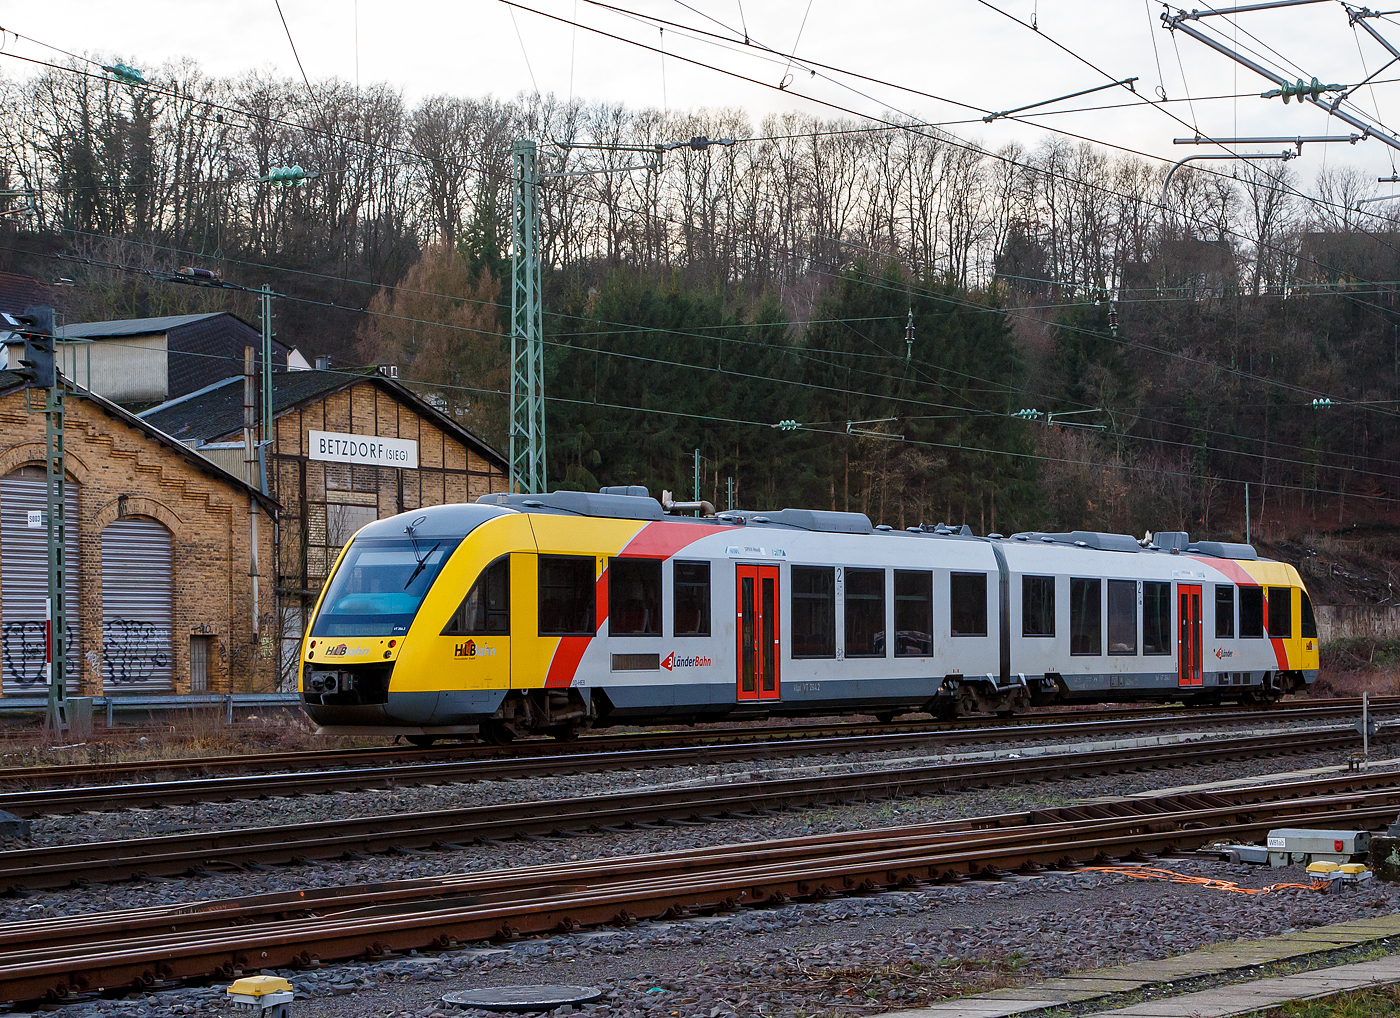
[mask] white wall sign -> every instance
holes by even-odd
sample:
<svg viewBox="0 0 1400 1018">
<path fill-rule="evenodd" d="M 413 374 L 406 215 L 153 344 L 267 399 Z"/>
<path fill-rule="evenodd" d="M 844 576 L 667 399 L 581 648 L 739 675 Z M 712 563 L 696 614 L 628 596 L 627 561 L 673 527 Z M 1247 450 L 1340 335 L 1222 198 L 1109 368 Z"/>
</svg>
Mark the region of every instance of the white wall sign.
<svg viewBox="0 0 1400 1018">
<path fill-rule="evenodd" d="M 416 469 L 418 465 L 417 441 L 384 437 L 310 430 L 310 460 L 366 465 L 376 465 L 410 469 Z"/>
<path fill-rule="evenodd" d="M 42 510 L 27 510 L 27 527 L 31 529 L 40 529 L 46 527 L 45 514 Z"/>
</svg>

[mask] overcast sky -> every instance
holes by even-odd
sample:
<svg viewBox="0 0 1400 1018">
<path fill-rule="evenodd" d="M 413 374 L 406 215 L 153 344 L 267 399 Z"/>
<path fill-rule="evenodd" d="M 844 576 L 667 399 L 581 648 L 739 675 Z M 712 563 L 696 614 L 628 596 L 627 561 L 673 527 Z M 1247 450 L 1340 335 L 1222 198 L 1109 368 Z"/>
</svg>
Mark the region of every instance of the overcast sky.
<svg viewBox="0 0 1400 1018">
<path fill-rule="evenodd" d="M 1013 140 L 1034 147 L 1053 127 L 1174 159 L 1195 150 L 1171 144 L 1194 127 L 1214 136 L 1349 135 L 1353 129 L 1319 110 L 1257 97 L 1271 83 L 1189 37 L 1160 27 L 1161 4 L 1136 0 L 995 0 L 1000 9 L 1028 24 L 1034 16 L 1039 34 L 974 0 L 889 0 L 863 4 L 830 0 L 616 0 L 628 10 L 727 35 L 731 27 L 769 48 L 884 80 L 888 85 L 831 73 L 831 81 L 750 47 L 713 45 L 582 0 L 520 0 L 521 5 L 668 51 L 668 57 L 491 0 L 282 0 L 282 9 L 308 75 L 392 84 L 410 104 L 431 93 L 510 96 L 536 88 L 559 95 L 675 109 L 730 106 L 747 110 L 756 127 L 764 114 L 792 110 L 840 116 L 811 97 L 870 116 L 894 109 L 927 121 L 967 121 L 947 129 L 994 148 Z M 0 25 L 56 47 L 148 68 L 189 56 L 215 75 L 236 75 L 254 68 L 300 77 L 274 0 L 131 0 L 51 0 L 41 4 L 0 0 Z M 1391 58 L 1375 41 L 1351 28 L 1341 4 L 1329 2 L 1192 22 L 1215 28 L 1290 75 L 1356 84 Z M 985 125 L 974 112 L 893 86 L 903 86 L 988 110 L 1004 110 L 1133 76 L 1145 97 L 1164 89 L 1170 111 L 1188 127 L 1116 88 L 1045 109 L 1129 103 L 1125 108 L 1034 117 L 1034 125 L 1005 120 Z M 1374 138 L 1359 145 L 1310 145 L 1292 165 L 1307 183 L 1326 164 L 1354 163 L 1386 176 L 1400 156 Z M 1352 97 L 1370 119 L 1399 126 L 1399 63 Z M 53 52 L 7 34 L 4 51 L 53 60 Z M 790 77 L 786 92 L 685 63 L 682 56 L 776 85 Z M 0 57 L 5 75 L 28 76 L 33 66 Z M 1399 19 L 1371 22 L 1400 45 Z M 1278 144 L 1239 149 L 1279 151 Z"/>
</svg>

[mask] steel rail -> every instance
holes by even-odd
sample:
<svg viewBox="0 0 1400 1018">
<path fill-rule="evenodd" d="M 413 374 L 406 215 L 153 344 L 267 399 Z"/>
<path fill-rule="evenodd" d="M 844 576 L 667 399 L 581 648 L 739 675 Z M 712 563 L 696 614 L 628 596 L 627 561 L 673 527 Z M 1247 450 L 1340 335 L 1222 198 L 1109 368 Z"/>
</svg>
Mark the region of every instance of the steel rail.
<svg viewBox="0 0 1400 1018">
<path fill-rule="evenodd" d="M 441 782 L 464 782 L 603 772 L 861 752 L 884 752 L 912 748 L 933 752 L 942 747 L 989 741 L 986 731 L 979 730 L 877 733 L 778 741 L 726 742 L 714 745 L 566 753 L 342 768 L 334 770 L 230 775 L 104 785 L 100 784 L 0 792 L 0 809 L 22 816 L 325 792 L 402 787 Z M 998 741 L 1023 741 L 1145 732 L 1200 727 L 1197 719 L 1139 718 L 1113 721 L 1086 721 L 1020 726 L 998 733 Z M 1271 711 L 1259 719 L 1273 722 L 1320 719 L 1348 713 L 1343 707 L 1325 710 Z M 1207 716 L 1206 725 L 1220 724 L 1226 716 Z"/>
<path fill-rule="evenodd" d="M 1325 701 L 1291 700 L 1287 706 L 1152 707 L 1097 710 L 1038 711 L 1009 718 L 974 717 L 948 722 L 930 720 L 883 723 L 842 722 L 725 729 L 704 727 L 691 731 L 655 731 L 608 735 L 586 735 L 571 743 L 539 738 L 501 746 L 473 743 L 427 748 L 399 746 L 226 755 L 211 757 L 0 768 L 0 785 L 25 789 L 143 780 L 152 775 L 179 774 L 211 776 L 223 773 L 244 774 L 315 767 L 368 766 L 474 759 L 516 759 L 529 756 L 770 741 L 777 743 L 821 738 L 898 734 L 934 734 L 948 740 L 974 741 L 994 736 L 1021 738 L 1020 731 L 1059 724 L 1099 727 L 1112 732 L 1112 725 L 1152 720 L 1165 728 L 1349 716 L 1360 708 L 1360 698 L 1339 698 Z M 1400 697 L 1373 698 L 1370 709 L 1379 713 L 1400 710 Z"/>
<path fill-rule="evenodd" d="M 477 894 L 495 893 L 480 886 L 481 873 L 458 873 L 445 876 L 274 892 L 194 903 L 167 904 L 79 917 L 58 917 L 23 920 L 0 925 L 0 946 L 39 943 L 72 937 L 76 928 L 86 936 L 126 934 L 146 928 L 200 928 L 263 916 L 308 910 L 320 912 L 328 903 L 342 909 L 456 895 L 469 883 Z M 1400 796 L 1400 772 L 1348 772 L 1336 776 L 1212 791 L 1112 799 L 988 816 L 930 822 L 893 829 L 859 830 L 839 835 L 846 841 L 868 840 L 892 845 L 892 837 L 932 834 L 964 835 L 980 831 L 1035 828 L 1118 819 L 1154 822 L 1161 814 L 1203 809 L 1233 807 L 1255 818 L 1270 803 L 1343 796 L 1344 803 L 1354 803 L 1357 792 L 1388 788 Z M 511 891 L 557 884 L 560 874 L 559 864 L 511 870 Z M 733 845 L 667 852 L 668 859 L 711 862 L 735 850 Z M 814 845 L 831 836 L 810 835 L 765 843 L 793 846 Z M 596 862 L 568 863 L 580 872 Z"/>
<path fill-rule="evenodd" d="M 1373 827 L 1392 816 L 1400 802 L 1400 786 L 1380 792 L 1310 794 L 1259 804 L 1260 788 L 1194 801 L 1190 796 L 1119 804 L 1132 815 L 1079 819 L 1036 813 L 984 818 L 957 831 L 944 824 L 822 836 L 453 876 L 421 881 L 202 903 L 101 917 L 74 917 L 1 925 L 0 1000 L 65 999 L 80 993 L 247 971 L 450 946 L 456 943 L 669 916 L 681 916 L 918 885 L 926 881 L 990 876 L 1015 868 L 1069 867 L 1103 857 L 1121 858 L 1197 847 L 1228 836 L 1257 836 L 1278 824 Z M 1277 787 L 1277 794 L 1308 790 L 1309 782 Z"/>
<path fill-rule="evenodd" d="M 714 818 L 730 814 L 921 794 L 982 786 L 1264 756 L 1350 749 L 1360 738 L 1352 729 L 1332 729 L 1097 751 L 932 764 L 770 780 L 699 784 L 674 788 L 259 827 L 0 852 L 0 888 L 64 887 L 75 881 L 117 881 L 140 875 L 177 875 L 215 867 L 231 868 L 456 845 L 466 842 L 694 817 Z"/>
</svg>

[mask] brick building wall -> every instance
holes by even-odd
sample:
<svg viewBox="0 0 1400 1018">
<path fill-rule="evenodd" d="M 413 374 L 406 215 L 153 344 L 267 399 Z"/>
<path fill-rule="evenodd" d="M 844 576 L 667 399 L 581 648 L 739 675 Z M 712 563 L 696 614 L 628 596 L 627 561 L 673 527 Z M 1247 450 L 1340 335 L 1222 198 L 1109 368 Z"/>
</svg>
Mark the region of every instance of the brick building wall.
<svg viewBox="0 0 1400 1018">
<path fill-rule="evenodd" d="M 163 441 L 112 405 L 70 393 L 65 400 L 67 483 L 78 486 L 78 519 L 65 521 L 78 532 L 79 603 L 68 607 L 70 619 L 77 618 L 81 660 L 69 664 L 70 695 L 120 693 L 121 688 L 103 688 L 103 655 L 117 653 L 110 640 L 104 649 L 102 530 L 120 518 L 158 521 L 172 536 L 171 652 L 174 693 L 190 692 L 190 637 L 203 637 L 208 650 L 207 679 L 209 692 L 272 691 L 276 680 L 273 574 L 274 530 L 270 499 L 259 505 L 260 633 L 253 635 L 249 490 L 190 452 Z M 0 395 L 0 479 L 26 467 L 44 464 L 45 417 L 26 410 L 26 389 L 15 389 Z"/>
</svg>

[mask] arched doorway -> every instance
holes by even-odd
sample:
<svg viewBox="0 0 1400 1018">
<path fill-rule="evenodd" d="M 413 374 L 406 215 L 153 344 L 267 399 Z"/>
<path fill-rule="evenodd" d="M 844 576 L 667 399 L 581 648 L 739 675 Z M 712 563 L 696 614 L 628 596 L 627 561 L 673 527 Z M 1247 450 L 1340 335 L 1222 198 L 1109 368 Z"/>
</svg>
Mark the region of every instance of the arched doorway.
<svg viewBox="0 0 1400 1018">
<path fill-rule="evenodd" d="M 8 694 L 36 694 L 46 690 L 44 667 L 46 655 L 46 604 L 48 597 L 48 562 L 46 526 L 30 527 L 29 512 L 47 510 L 46 474 L 43 466 L 25 466 L 0 479 L 0 685 Z M 79 639 L 79 567 L 78 484 L 69 477 L 65 485 L 66 609 L 69 656 L 67 674 L 70 690 L 75 692 L 82 661 Z"/>
<path fill-rule="evenodd" d="M 173 688 L 172 603 L 172 535 L 162 524 L 149 518 L 119 518 L 102 530 L 102 674 L 104 694 L 168 692 Z"/>
</svg>

